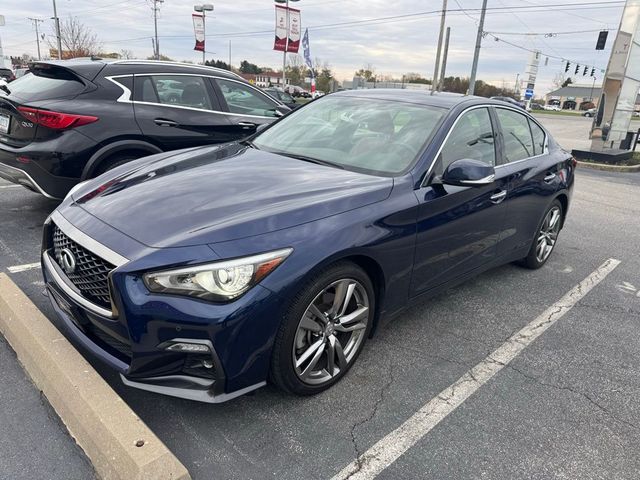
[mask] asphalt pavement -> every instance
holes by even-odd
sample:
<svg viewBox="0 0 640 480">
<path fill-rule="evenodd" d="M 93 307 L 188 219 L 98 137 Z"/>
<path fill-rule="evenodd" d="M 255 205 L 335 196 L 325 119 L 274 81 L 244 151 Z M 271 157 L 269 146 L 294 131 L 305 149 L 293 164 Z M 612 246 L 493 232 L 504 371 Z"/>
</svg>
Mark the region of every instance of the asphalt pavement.
<svg viewBox="0 0 640 480">
<path fill-rule="evenodd" d="M 384 465 L 379 478 L 486 478 L 499 479 L 528 478 L 635 479 L 639 478 L 640 406 L 640 264 L 640 175 L 579 170 L 573 202 L 556 249 L 545 267 L 533 272 L 511 264 L 498 268 L 412 308 L 396 320 L 386 322 L 367 346 L 349 374 L 331 389 L 315 397 L 290 397 L 269 386 L 225 404 L 207 405 L 139 391 L 123 386 L 115 374 L 93 362 L 108 382 L 184 463 L 194 478 L 313 479 L 330 478 L 402 424 L 523 327 L 527 325 L 611 257 L 622 262 L 569 311 L 506 366 L 390 464 Z M 20 188 L 4 188 L 0 183 L 0 266 L 55 323 L 37 268 L 28 268 L 39 259 L 40 225 L 56 204 Z M 11 417 L 15 423 L 36 424 L 39 413 L 50 424 L 36 440 L 57 446 L 59 469 L 75 460 L 90 475 L 74 447 L 41 403 L 22 408 L 15 395 L 39 395 L 28 391 L 8 397 L 4 393 L 14 382 L 28 382 L 13 358 L 3 352 L 0 385 L 0 420 Z M 18 432 L 1 428 L 0 435 L 2 450 Z M 14 457 L 1 457 L 0 467 L 17 469 Z M 32 463 L 33 471 L 48 472 L 41 463 Z M 82 478 L 61 475 L 48 478 Z"/>
</svg>

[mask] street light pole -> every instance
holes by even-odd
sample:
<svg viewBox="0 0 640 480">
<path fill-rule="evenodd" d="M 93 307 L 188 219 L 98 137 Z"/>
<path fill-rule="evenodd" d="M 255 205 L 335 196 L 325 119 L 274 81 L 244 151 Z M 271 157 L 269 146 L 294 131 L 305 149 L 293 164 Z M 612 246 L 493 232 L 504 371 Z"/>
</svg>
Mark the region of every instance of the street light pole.
<svg viewBox="0 0 640 480">
<path fill-rule="evenodd" d="M 32 21 L 35 27 L 36 36 L 37 48 L 38 56 L 38 60 L 41 60 L 40 41 L 39 35 L 38 24 L 39 23 L 43 22 L 43 20 L 35 18 L 29 17 L 27 18 Z"/>
<path fill-rule="evenodd" d="M 53 4 L 54 18 L 56 33 L 57 40 L 58 58 L 60 61 L 62 58 L 62 51 L 61 38 L 59 20 L 57 13 L 56 2 L 56 0 L 53 0 Z"/>
<path fill-rule="evenodd" d="M 444 82 L 446 71 L 446 67 L 447 61 L 451 27 L 447 27 L 446 31 L 444 48 L 443 53 L 442 65 L 441 70 L 439 81 L 438 90 L 439 91 L 443 90 L 444 86 Z"/>
<path fill-rule="evenodd" d="M 203 37 L 204 47 L 202 53 L 203 59 L 202 57 L 202 62 L 203 66 L 205 65 L 206 55 L 206 11 L 213 11 L 215 7 L 211 4 L 204 4 L 200 5 L 194 5 L 194 11 L 202 13 L 203 25 Z"/>
<path fill-rule="evenodd" d="M 469 85 L 469 95 L 473 95 L 475 90 L 475 85 L 478 63 L 483 33 L 484 23 L 486 11 L 487 4 L 487 0 L 483 0 L 482 8 L 477 34 L 472 67 Z"/>
<path fill-rule="evenodd" d="M 444 31 L 445 19 L 446 18 L 447 0 L 443 0 L 441 19 L 439 37 L 437 47 L 436 57 L 433 77 L 432 81 L 431 96 L 437 90 L 438 86 L 438 77 L 440 58 L 441 51 Z"/>
<path fill-rule="evenodd" d="M 285 3 L 286 9 L 286 30 L 285 49 L 283 53 L 283 61 L 282 84 L 282 90 L 286 92 L 286 62 L 288 46 L 289 45 L 290 27 L 289 0 L 274 0 L 278 3 Z M 293 1 L 300 1 L 298 0 L 290 0 Z"/>
</svg>

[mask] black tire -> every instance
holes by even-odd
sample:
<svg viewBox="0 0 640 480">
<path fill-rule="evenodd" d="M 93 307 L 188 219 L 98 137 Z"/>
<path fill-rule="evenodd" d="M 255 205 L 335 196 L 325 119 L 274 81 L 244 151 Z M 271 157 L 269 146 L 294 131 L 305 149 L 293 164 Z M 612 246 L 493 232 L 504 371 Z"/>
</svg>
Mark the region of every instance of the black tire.
<svg viewBox="0 0 640 480">
<path fill-rule="evenodd" d="M 556 199 L 550 205 L 545 212 L 535 231 L 531 246 L 527 256 L 517 263 L 529 269 L 536 269 L 540 268 L 545 264 L 552 253 L 562 225 L 564 217 L 564 212 L 563 207 L 560 201 Z M 555 235 L 554 243 L 546 257 L 542 259 L 539 258 L 537 250 L 538 244 L 538 240 L 541 235 L 541 231 L 550 212 L 555 209 L 559 209 L 558 227 L 557 232 Z"/>
<path fill-rule="evenodd" d="M 351 262 L 341 261 L 320 272 L 302 286 L 290 304 L 275 339 L 270 370 L 270 378 L 273 383 L 286 392 L 298 395 L 311 395 L 319 393 L 329 388 L 343 377 L 356 361 L 372 328 L 376 302 L 373 285 L 369 277 L 363 269 Z M 302 380 L 294 365 L 294 346 L 299 334 L 299 327 L 305 314 L 311 303 L 333 284 L 346 279 L 346 281 L 354 280 L 359 283 L 359 287 L 363 287 L 368 299 L 368 315 L 366 327 L 361 332 L 361 339 L 345 368 L 340 368 L 338 373 L 333 377 L 319 384 L 310 384 Z M 322 361 L 326 360 L 325 353 L 323 353 Z"/>
<path fill-rule="evenodd" d="M 125 164 L 131 161 L 142 157 L 146 155 L 151 155 L 151 153 L 135 152 L 125 152 L 113 155 L 102 161 L 93 173 L 92 177 L 96 177 L 108 171 Z"/>
</svg>

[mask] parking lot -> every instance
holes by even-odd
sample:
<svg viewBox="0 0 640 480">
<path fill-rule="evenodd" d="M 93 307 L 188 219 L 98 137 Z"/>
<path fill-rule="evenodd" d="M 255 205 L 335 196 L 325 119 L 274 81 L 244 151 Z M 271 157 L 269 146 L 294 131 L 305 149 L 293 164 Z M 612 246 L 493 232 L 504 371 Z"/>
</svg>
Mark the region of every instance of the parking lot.
<svg viewBox="0 0 640 480">
<path fill-rule="evenodd" d="M 345 379 L 319 396 L 304 398 L 288 396 L 269 386 L 253 394 L 219 405 L 200 404 L 123 387 L 118 377 L 98 364 L 93 364 L 108 382 L 182 461 L 194 478 L 344 478 L 361 470 L 364 478 L 446 478 L 638 478 L 640 458 L 634 453 L 640 440 L 640 380 L 637 374 L 640 368 L 640 175 L 579 170 L 572 204 L 559 244 L 548 263 L 541 270 L 529 271 L 514 265 L 500 267 L 418 306 L 382 326 Z M 391 433 L 438 396 L 446 404 L 443 393 L 517 332 L 534 321 L 610 258 L 621 261 L 603 279 L 569 308 L 561 307 L 563 315 L 536 340 L 520 347 L 520 354 L 484 382 L 479 382 L 459 408 L 445 408 L 441 418 L 424 432 L 412 428 L 415 441 L 402 446 L 384 442 Z M 19 187 L 0 182 L 0 266 L 54 322 L 38 268 L 41 223 L 57 204 Z M 87 478 L 91 467 L 56 423 L 44 432 L 56 444 L 43 464 L 56 465 L 50 478 Z M 0 379 L 1 410 L 14 412 L 28 428 L 55 418 L 43 404 L 21 409 L 19 392 L 5 393 L 14 383 L 23 389 L 27 382 L 14 363 L 15 379 Z M 548 116 L 542 120 L 554 133 L 554 123 L 574 130 L 557 138 L 576 138 L 575 131 L 590 120 Z M 4 432 L 0 444 L 7 444 L 14 460 L 2 474 L 33 458 L 27 447 L 16 441 L 11 448 Z M 386 454 L 354 462 L 380 440 Z M 0 349 L 3 364 L 15 362 L 3 340 Z M 41 419 L 30 411 L 44 411 Z"/>
</svg>

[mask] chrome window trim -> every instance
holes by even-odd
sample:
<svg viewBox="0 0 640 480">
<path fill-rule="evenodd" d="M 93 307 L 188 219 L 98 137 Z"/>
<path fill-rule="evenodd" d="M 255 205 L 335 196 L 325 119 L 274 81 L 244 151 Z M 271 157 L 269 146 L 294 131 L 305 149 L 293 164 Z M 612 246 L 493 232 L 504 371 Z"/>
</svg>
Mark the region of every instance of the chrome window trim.
<svg viewBox="0 0 640 480">
<path fill-rule="evenodd" d="M 201 112 L 209 112 L 223 115 L 239 117 L 262 118 L 279 118 L 277 117 L 262 116 L 227 112 L 218 110 L 204 109 L 184 106 L 132 100 L 132 93 L 128 88 L 113 79 L 135 76 L 150 76 L 159 75 L 182 76 L 197 76 L 201 77 L 225 80 L 238 83 L 247 86 L 266 98 L 270 101 L 275 103 L 279 106 L 284 105 L 283 103 L 244 81 L 235 79 L 212 75 L 189 73 L 175 73 L 169 72 L 157 73 L 150 73 L 130 74 L 111 76 L 106 78 L 123 89 L 123 94 L 117 100 L 117 102 L 156 106 L 189 110 Z"/>
<path fill-rule="evenodd" d="M 133 78 L 133 74 L 129 74 L 125 75 L 109 76 L 104 78 L 113 83 L 117 86 L 121 88 L 123 92 L 118 99 L 115 100 L 118 102 L 125 103 L 130 101 L 132 93 L 130 89 L 115 80 L 119 78 Z"/>
<path fill-rule="evenodd" d="M 112 64 L 123 65 L 150 65 L 161 66 L 165 65 L 176 66 L 195 69 L 200 70 L 208 70 L 214 72 L 224 73 L 244 80 L 240 75 L 234 72 L 215 67 L 206 66 L 198 65 L 193 65 L 184 63 L 176 62 L 163 61 L 145 60 L 118 60 L 110 63 Z"/>
<path fill-rule="evenodd" d="M 54 200 L 60 200 L 60 199 L 52 196 L 44 191 L 36 181 L 25 171 L 21 169 L 5 164 L 2 164 L 2 168 L 7 168 L 19 172 L 25 176 L 31 182 L 32 186 L 38 190 L 38 192 L 45 196 L 46 198 Z M 16 183 L 23 186 L 25 184 Z"/>
<path fill-rule="evenodd" d="M 65 279 L 59 275 L 51 257 L 48 251 L 44 251 L 42 254 L 42 260 L 47 271 L 53 278 L 57 286 L 73 300 L 88 310 L 103 317 L 110 318 L 116 318 L 112 311 L 99 306 L 91 302 L 71 288 Z"/>
<path fill-rule="evenodd" d="M 56 210 L 49 217 L 58 227 L 66 235 L 79 245 L 115 266 L 119 267 L 129 262 L 129 259 L 115 252 L 92 238 L 73 225 Z"/>
<path fill-rule="evenodd" d="M 526 118 L 530 118 L 541 128 L 545 135 L 544 149 L 543 153 L 513 162 L 493 166 L 496 170 L 503 167 L 542 156 L 548 153 L 548 136 L 546 130 L 541 126 L 539 122 L 532 117 L 528 112 L 506 105 L 499 105 L 488 103 L 490 104 L 483 104 L 473 105 L 463 110 L 458 116 L 450 128 L 435 154 L 434 158 L 424 176 L 419 188 L 427 187 L 426 183 L 441 153 L 444 146 L 448 140 L 453 130 L 462 116 L 472 110 L 480 108 L 501 108 L 514 111 L 518 113 L 523 114 Z"/>
</svg>

